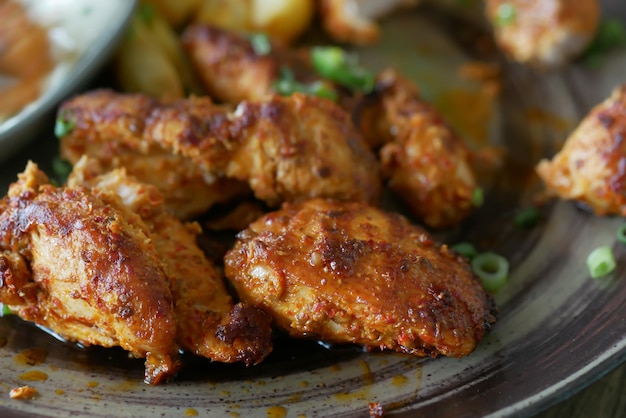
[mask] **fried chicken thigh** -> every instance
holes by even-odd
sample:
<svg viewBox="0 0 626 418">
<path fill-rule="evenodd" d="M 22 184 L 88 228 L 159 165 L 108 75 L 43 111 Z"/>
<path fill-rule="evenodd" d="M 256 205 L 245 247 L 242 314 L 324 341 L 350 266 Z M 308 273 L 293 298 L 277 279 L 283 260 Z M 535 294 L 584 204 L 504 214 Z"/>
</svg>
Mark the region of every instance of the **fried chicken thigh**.
<svg viewBox="0 0 626 418">
<path fill-rule="evenodd" d="M 545 159 L 539 162 L 536 171 L 549 189 L 561 198 L 586 203 L 597 215 L 626 215 L 626 145 L 623 141 L 626 136 L 626 84 L 615 88 L 610 97 L 594 107 L 567 139 L 561 150 L 550 160 Z"/>
<path fill-rule="evenodd" d="M 196 237 L 201 231 L 197 223 L 182 223 L 165 209 L 160 192 L 153 186 L 141 183 L 126 174 L 125 169 L 119 169 L 103 174 L 96 160 L 84 157 L 75 165 L 68 182 L 69 186 L 85 186 L 90 188 L 95 195 L 114 204 L 120 199 L 128 212 L 127 217 L 140 217 L 132 223 L 144 227 L 157 252 L 161 255 L 172 295 L 177 326 L 177 342 L 184 350 L 220 362 L 244 361 L 247 365 L 259 363 L 272 350 L 270 320 L 263 311 L 239 304 L 235 306 L 225 286 L 223 275 L 214 264 L 207 259 L 196 243 Z"/>
<path fill-rule="evenodd" d="M 224 178 L 246 183 L 258 198 L 271 205 L 319 196 L 332 198 L 376 202 L 380 196 L 381 186 L 376 159 L 352 124 L 349 116 L 333 103 L 320 98 L 295 94 L 289 97 L 270 97 L 258 102 L 244 102 L 233 112 L 226 107 L 215 105 L 207 98 L 194 98 L 167 103 L 159 103 L 140 95 L 126 95 L 105 91 L 96 91 L 72 99 L 63 104 L 59 114 L 74 121 L 73 129 L 61 141 L 62 155 L 76 157 L 81 150 L 99 159 L 100 151 L 111 147 L 137 150 L 154 148 L 181 158 L 181 164 L 199 171 L 208 182 Z M 136 152 L 137 160 L 141 160 L 142 152 Z M 152 173 L 157 176 L 165 176 L 169 173 Z M 129 159 L 125 162 L 132 166 L 133 160 Z"/>
<path fill-rule="evenodd" d="M 157 383 L 172 376 L 178 370 L 176 335 L 176 324 L 168 282 L 161 261 L 161 256 L 144 231 L 127 218 L 123 212 L 90 193 L 86 188 L 57 188 L 49 184 L 47 178 L 33 163 L 29 163 L 26 170 L 10 188 L 9 193 L 0 204 L 0 266 L 1 274 L 0 301 L 22 318 L 49 328 L 68 340 L 88 345 L 120 346 L 137 357 L 146 357 L 145 381 L 151 383 Z"/>
<path fill-rule="evenodd" d="M 297 204 L 285 204 L 283 208 L 259 219 L 238 235 L 234 248 L 225 257 L 225 271 L 242 299 L 271 313 L 276 325 L 296 337 L 316 338 L 333 343 L 356 343 L 371 349 L 388 349 L 421 356 L 442 354 L 457 357 L 470 354 L 494 320 L 495 308 L 492 300 L 485 292 L 466 261 L 445 246 L 436 245 L 427 233 L 404 218 L 358 202 L 336 202 L 319 198 Z"/>
</svg>

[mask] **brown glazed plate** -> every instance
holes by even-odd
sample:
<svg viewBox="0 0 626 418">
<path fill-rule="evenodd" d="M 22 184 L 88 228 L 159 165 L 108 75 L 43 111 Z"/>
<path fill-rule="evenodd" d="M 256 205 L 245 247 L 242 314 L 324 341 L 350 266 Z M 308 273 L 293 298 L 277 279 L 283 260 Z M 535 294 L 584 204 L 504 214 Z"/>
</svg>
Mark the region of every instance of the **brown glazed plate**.
<svg viewBox="0 0 626 418">
<path fill-rule="evenodd" d="M 580 61 L 559 72 L 543 74 L 501 60 L 504 69 L 501 95 L 495 100 L 486 99 L 484 84 L 459 76 L 459 68 L 477 58 L 456 36 L 465 33 L 448 19 L 426 9 L 391 17 L 383 25 L 383 40 L 377 47 L 358 50 L 365 64 L 374 68 L 393 64 L 418 81 L 425 97 L 432 101 L 473 145 L 494 144 L 507 149 L 504 167 L 484 177 L 485 203 L 461 226 L 438 236 L 447 243 L 471 241 L 481 250 L 491 250 L 508 257 L 512 268 L 508 284 L 494 295 L 500 310 L 497 322 L 472 355 L 461 359 L 444 358 L 424 359 L 389 353 L 365 353 L 353 347 L 324 347 L 312 341 L 297 341 L 277 336 L 275 350 L 264 363 L 253 367 L 217 364 L 191 357 L 175 381 L 155 387 L 143 384 L 143 360 L 129 359 L 122 349 L 82 348 L 60 342 L 52 336 L 12 316 L 0 318 L 0 416 L 178 417 L 193 416 L 218 417 L 367 417 L 369 402 L 380 402 L 389 417 L 520 417 L 533 415 L 596 380 L 626 360 L 626 247 L 616 241 L 615 232 L 624 219 L 616 217 L 598 217 L 570 202 L 549 202 L 540 208 L 541 222 L 527 230 L 515 226 L 514 217 L 530 205 L 541 186 L 532 169 L 540 157 L 553 155 L 576 124 L 592 106 L 607 96 L 615 85 L 625 81 L 626 48 L 607 53 L 594 67 Z M 49 121 L 48 133 L 0 168 L 0 178 L 3 191 L 30 158 L 47 168 L 58 147 Z M 591 280 L 584 261 L 591 250 L 600 245 L 612 246 L 618 265 L 613 275 Z M 27 402 L 9 399 L 9 389 L 26 384 L 36 388 L 40 396 Z M 626 20 L 626 3 L 605 1 L 605 15 Z"/>
</svg>

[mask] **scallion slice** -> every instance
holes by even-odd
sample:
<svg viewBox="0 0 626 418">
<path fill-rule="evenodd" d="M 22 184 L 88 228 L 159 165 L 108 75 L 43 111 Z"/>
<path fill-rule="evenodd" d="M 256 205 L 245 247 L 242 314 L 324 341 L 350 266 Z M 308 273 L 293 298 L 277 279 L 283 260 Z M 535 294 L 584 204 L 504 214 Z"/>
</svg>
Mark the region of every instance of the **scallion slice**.
<svg viewBox="0 0 626 418">
<path fill-rule="evenodd" d="M 516 17 L 516 10 L 515 6 L 509 3 L 503 3 L 498 6 L 496 13 L 496 22 L 499 26 L 503 26 L 511 24 L 515 21 Z"/>
<path fill-rule="evenodd" d="M 477 187 L 473 190 L 471 198 L 471 204 L 476 207 L 482 206 L 484 202 L 484 193 L 482 188 L 478 187 Z"/>
<path fill-rule="evenodd" d="M 8 306 L 2 303 L 0 303 L 0 316 L 3 316 L 12 315 L 12 312 Z"/>
<path fill-rule="evenodd" d="M 269 38 L 266 34 L 262 33 L 254 33 L 249 36 L 250 43 L 256 55 L 261 56 L 266 55 L 270 53 L 272 49 L 271 42 Z"/>
<path fill-rule="evenodd" d="M 61 112 L 57 118 L 54 129 L 54 133 L 57 138 L 61 138 L 67 135 L 74 129 L 76 122 L 74 117 L 71 112 Z"/>
<path fill-rule="evenodd" d="M 72 170 L 72 164 L 67 161 L 57 156 L 57 157 L 53 158 L 52 163 L 52 167 L 54 172 L 57 177 L 61 182 L 65 182 Z"/>
<path fill-rule="evenodd" d="M 348 54 L 342 49 L 338 47 L 315 47 L 311 49 L 311 58 L 313 66 L 318 74 L 322 77 L 335 82 L 349 89 L 366 93 L 370 93 L 374 88 L 375 82 L 375 75 L 358 64 L 355 57 Z"/>
<path fill-rule="evenodd" d="M 509 268 L 508 260 L 502 256 L 492 252 L 487 252 L 476 255 L 472 260 L 471 265 L 473 270 L 480 278 L 485 289 L 492 292 L 501 288 L 506 282 L 508 278 Z"/>
<path fill-rule="evenodd" d="M 593 279 L 605 276 L 614 271 L 616 267 L 616 262 L 610 246 L 600 246 L 592 251 L 588 256 L 586 261 L 589 272 Z"/>
<path fill-rule="evenodd" d="M 622 22 L 616 19 L 606 19 L 601 22 L 592 41 L 583 54 L 584 60 L 588 66 L 597 67 L 602 61 L 602 56 L 609 51 L 615 48 L 626 44 L 626 30 Z"/>
<path fill-rule="evenodd" d="M 322 81 L 316 81 L 309 84 L 305 84 L 297 81 L 292 71 L 286 67 L 281 67 L 280 72 L 280 78 L 274 82 L 273 87 L 276 92 L 277 93 L 283 96 L 288 96 L 297 92 L 310 95 L 313 95 L 335 101 L 338 99 L 338 94 L 332 87 Z"/>
<path fill-rule="evenodd" d="M 617 239 L 620 243 L 625 244 L 626 244 L 626 223 L 624 223 L 617 229 L 616 236 Z"/>
<path fill-rule="evenodd" d="M 514 222 L 516 226 L 523 228 L 531 228 L 537 224 L 539 220 L 540 216 L 539 209 L 532 207 L 526 209 L 522 211 L 515 217 Z"/>
<path fill-rule="evenodd" d="M 449 247 L 461 255 L 471 260 L 475 257 L 478 253 L 476 249 L 473 244 L 466 242 L 463 242 L 452 245 L 451 247 Z"/>
</svg>

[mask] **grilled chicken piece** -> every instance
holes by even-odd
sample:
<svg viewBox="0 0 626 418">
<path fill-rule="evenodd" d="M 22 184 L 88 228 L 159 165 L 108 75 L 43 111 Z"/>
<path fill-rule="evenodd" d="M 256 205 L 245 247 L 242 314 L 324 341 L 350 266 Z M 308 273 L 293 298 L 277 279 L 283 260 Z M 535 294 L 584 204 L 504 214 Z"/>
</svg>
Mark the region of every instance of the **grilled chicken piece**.
<svg viewBox="0 0 626 418">
<path fill-rule="evenodd" d="M 133 223 L 144 227 L 157 252 L 161 255 L 172 295 L 177 326 L 177 342 L 184 350 L 221 362 L 244 361 L 247 365 L 259 363 L 272 350 L 270 319 L 263 311 L 239 304 L 235 306 L 225 286 L 223 276 L 216 266 L 208 260 L 196 243 L 196 237 L 201 232 L 198 223 L 182 223 L 164 208 L 162 194 L 153 186 L 144 184 L 127 175 L 125 169 L 119 169 L 103 174 L 96 160 L 84 157 L 75 165 L 68 181 L 70 187 L 84 186 L 90 188 L 94 194 L 106 202 L 121 199 L 130 216 L 138 216 L 142 219 Z"/>
<path fill-rule="evenodd" d="M 550 190 L 561 198 L 582 202 L 590 207 L 597 215 L 619 215 L 626 216 L 626 173 L 624 169 L 626 162 L 626 145 L 623 140 L 626 135 L 626 84 L 613 89 L 611 96 L 593 108 L 570 135 L 560 151 L 550 160 L 543 159 L 536 167 L 536 171 Z"/>
<path fill-rule="evenodd" d="M 142 228 L 121 209 L 104 201 L 84 188 L 57 188 L 49 184 L 46 176 L 33 163 L 29 163 L 0 204 L 0 270 L 3 280 L 0 289 L 0 300 L 21 318 L 49 328 L 66 339 L 87 345 L 120 346 L 137 357 L 146 357 L 145 381 L 149 383 L 158 383 L 172 376 L 178 370 L 176 335 L 176 324 L 168 282 L 160 254 Z"/>
<path fill-rule="evenodd" d="M 436 245 L 428 234 L 399 215 L 388 213 L 359 202 L 335 202 L 319 198 L 296 204 L 285 204 L 282 209 L 260 218 L 239 234 L 234 247 L 225 257 L 225 271 L 242 299 L 269 312 L 277 325 L 295 337 L 315 338 L 334 343 L 356 343 L 371 349 L 388 349 L 421 356 L 442 354 L 457 357 L 470 354 L 495 318 L 493 301 L 484 291 L 465 259 L 443 246 Z"/>
<path fill-rule="evenodd" d="M 517 61 L 542 67 L 551 68 L 561 66 L 583 51 L 593 38 L 600 20 L 600 12 L 597 0 L 486 0 L 486 13 L 493 26 L 496 42 L 504 52 Z"/>
<path fill-rule="evenodd" d="M 388 178 L 391 188 L 405 200 L 415 216 L 436 229 L 457 225 L 472 209 L 472 198 L 476 183 L 466 147 L 438 113 L 419 96 L 416 86 L 393 70 L 385 70 L 378 75 L 376 92 L 365 99 L 359 98 L 343 98 L 340 102 L 353 117 L 370 148 L 375 149 L 385 145 L 380 152 L 384 175 Z M 200 72 L 207 83 L 207 88 L 216 83 L 220 83 L 220 90 L 212 89 L 218 99 L 227 101 L 235 97 L 241 98 L 249 94 L 253 97 L 272 94 L 271 76 L 282 66 L 294 63 L 298 81 L 311 80 L 313 72 L 310 62 L 292 57 L 288 60 L 289 51 L 278 49 L 267 55 L 255 56 L 249 41 L 233 33 L 204 26 L 195 26 L 186 31 L 184 44 Z M 247 84 L 241 84 L 240 80 L 252 80 L 259 76 L 254 92 L 247 88 Z"/>
<path fill-rule="evenodd" d="M 420 1 L 418 0 L 394 0 L 390 1 L 368 0 L 319 0 L 319 7 L 322 23 L 326 31 L 338 42 L 345 42 L 357 44 L 371 44 L 378 40 L 379 36 L 379 29 L 376 20 L 399 8 L 404 8 L 417 5 Z"/>
<path fill-rule="evenodd" d="M 156 185 L 165 198 L 165 203 L 180 219 L 189 219 L 204 212 L 209 208 L 215 205 L 249 193 L 247 185 L 236 180 L 206 175 L 200 168 L 189 163 L 187 159 L 164 148 L 157 142 L 145 140 L 142 135 L 149 118 L 159 105 L 157 101 L 145 95 L 117 95 L 111 92 L 98 92 L 81 96 L 62 104 L 58 114 L 57 122 L 74 128 L 61 140 L 60 156 L 72 163 L 76 163 L 84 154 L 96 158 L 103 169 L 107 171 L 121 167 L 126 168 L 127 172 L 142 182 Z"/>
<path fill-rule="evenodd" d="M 394 71 L 387 70 L 379 74 L 377 81 L 378 104 L 374 110 L 365 110 L 362 120 L 370 125 L 362 131 L 373 133 L 375 138 L 383 138 L 384 145 L 380 151 L 382 171 L 390 187 L 408 206 L 412 213 L 430 227 L 443 228 L 456 225 L 468 215 L 472 209 L 472 201 L 477 185 L 469 160 L 469 154 L 464 144 L 433 107 L 424 102 L 414 84 Z"/>
<path fill-rule="evenodd" d="M 73 121 L 74 127 L 61 141 L 62 155 L 75 155 L 74 149 L 121 147 L 138 150 L 156 148 L 184 158 L 180 161 L 199 169 L 205 179 L 225 178 L 247 183 L 258 198 L 271 205 L 318 196 L 350 200 L 378 201 L 381 188 L 377 162 L 352 124 L 349 116 L 333 103 L 319 98 L 296 94 L 290 97 L 271 97 L 259 102 L 244 102 L 233 112 L 204 98 L 193 98 L 165 104 L 156 102 L 140 95 L 124 95 L 106 91 L 97 91 L 73 98 L 62 105 L 60 115 Z"/>
<path fill-rule="evenodd" d="M 281 66 L 287 67 L 293 72 L 296 79 L 301 82 L 315 81 L 318 77 L 311 67 L 308 50 L 298 50 L 273 44 L 270 51 L 261 55 L 255 52 L 250 38 L 234 32 L 203 24 L 195 24 L 188 27 L 182 35 L 182 43 L 208 94 L 219 102 L 238 103 L 245 100 L 254 101 L 262 100 L 275 93 L 274 82 L 279 79 Z"/>
</svg>

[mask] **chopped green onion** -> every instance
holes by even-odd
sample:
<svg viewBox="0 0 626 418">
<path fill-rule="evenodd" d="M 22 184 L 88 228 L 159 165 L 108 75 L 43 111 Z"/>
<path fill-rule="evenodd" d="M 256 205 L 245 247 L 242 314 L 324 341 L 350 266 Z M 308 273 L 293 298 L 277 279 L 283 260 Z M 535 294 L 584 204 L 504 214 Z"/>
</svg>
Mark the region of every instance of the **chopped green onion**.
<svg viewBox="0 0 626 418">
<path fill-rule="evenodd" d="M 137 14 L 144 24 L 149 25 L 151 25 L 155 15 L 155 9 L 149 4 L 141 4 L 138 10 L 137 9 Z"/>
<path fill-rule="evenodd" d="M 334 101 L 338 100 L 338 95 L 336 91 L 331 87 L 321 81 L 316 81 L 308 85 L 308 92 L 311 94 Z"/>
<path fill-rule="evenodd" d="M 67 135 L 74 129 L 76 122 L 74 117 L 71 112 L 67 111 L 63 112 L 57 117 L 54 130 L 55 135 L 57 138 L 61 138 Z"/>
<path fill-rule="evenodd" d="M 274 90 L 279 94 L 283 96 L 288 96 L 297 92 L 310 95 L 313 95 L 335 101 L 338 99 L 337 93 L 333 88 L 322 81 L 316 81 L 309 84 L 300 83 L 296 80 L 292 71 L 286 67 L 281 67 L 279 80 L 275 81 L 273 85 Z"/>
<path fill-rule="evenodd" d="M 515 21 L 516 17 L 516 11 L 515 6 L 509 3 L 503 3 L 498 6 L 496 13 L 496 22 L 499 26 L 503 26 L 511 24 Z"/>
<path fill-rule="evenodd" d="M 311 49 L 311 57 L 312 63 L 317 73 L 324 78 L 331 80 L 349 89 L 369 93 L 374 89 L 375 83 L 375 75 L 364 68 L 359 66 L 355 57 L 349 55 L 342 49 L 338 47 L 315 47 Z"/>
<path fill-rule="evenodd" d="M 262 33 L 254 33 L 249 36 L 250 44 L 256 55 L 261 56 L 266 55 L 270 53 L 272 49 L 271 42 L 269 38 L 266 34 Z"/>
<path fill-rule="evenodd" d="M 625 30 L 622 22 L 616 19 L 605 19 L 598 27 L 595 37 L 583 55 L 585 63 L 590 66 L 595 67 L 601 63 L 601 56 L 612 49 L 626 44 L 626 30 Z"/>
<path fill-rule="evenodd" d="M 616 236 L 617 239 L 620 243 L 625 244 L 626 244 L 626 223 L 624 223 L 617 229 Z"/>
<path fill-rule="evenodd" d="M 72 171 L 72 164 L 67 161 L 57 156 L 53 159 L 52 163 L 52 167 L 54 172 L 58 178 L 64 182 Z"/>
<path fill-rule="evenodd" d="M 600 246 L 592 251 L 588 256 L 586 261 L 590 274 L 592 278 L 597 278 L 608 275 L 610 273 L 616 268 L 616 262 L 610 246 Z"/>
<path fill-rule="evenodd" d="M 1 308 L 0 312 L 0 316 L 3 316 L 12 315 L 12 312 L 8 306 L 2 303 L 0 303 L 0 308 Z"/>
<path fill-rule="evenodd" d="M 537 224 L 539 220 L 540 216 L 540 211 L 536 208 L 532 207 L 524 210 L 517 215 L 514 220 L 515 225 L 522 228 L 531 228 Z"/>
<path fill-rule="evenodd" d="M 471 260 L 475 257 L 478 253 L 476 249 L 473 244 L 465 242 L 461 242 L 451 246 L 450 248 L 452 249 L 461 255 Z"/>
<path fill-rule="evenodd" d="M 472 259 L 471 264 L 473 271 L 478 275 L 482 282 L 484 288 L 488 291 L 496 291 L 504 285 L 508 279 L 509 265 L 508 261 L 502 256 L 492 252 L 486 252 L 477 255 Z"/>
<path fill-rule="evenodd" d="M 471 204 L 476 207 L 482 206 L 484 202 L 484 193 L 482 189 L 483 188 L 477 187 L 473 190 L 471 198 Z"/>
</svg>

